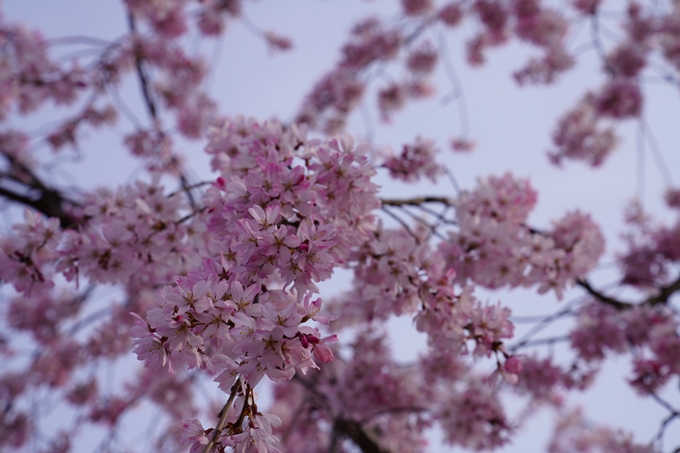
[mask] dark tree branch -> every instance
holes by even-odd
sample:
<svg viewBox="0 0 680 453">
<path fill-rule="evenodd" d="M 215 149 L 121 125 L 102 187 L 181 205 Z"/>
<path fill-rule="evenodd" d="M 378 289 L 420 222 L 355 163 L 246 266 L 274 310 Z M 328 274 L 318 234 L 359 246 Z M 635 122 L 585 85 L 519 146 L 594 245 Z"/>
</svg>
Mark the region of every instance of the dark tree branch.
<svg viewBox="0 0 680 453">
<path fill-rule="evenodd" d="M 334 421 L 333 423 L 332 440 L 329 451 L 333 452 L 342 437 L 347 437 L 359 447 L 363 453 L 391 453 L 380 447 L 376 439 L 363 429 L 362 424 L 356 421 L 343 418 L 344 417 L 334 415 L 325 395 L 317 389 L 312 381 L 300 377 L 296 374 L 292 380 L 303 386 L 312 396 L 312 403 L 322 408 Z"/>
<path fill-rule="evenodd" d="M 25 189 L 26 194 L 21 194 L 0 186 L 0 196 L 4 197 L 9 200 L 34 209 L 49 217 L 54 217 L 59 219 L 61 227 L 65 229 L 75 226 L 75 222 L 72 216 L 67 213 L 64 208 L 66 204 L 77 205 L 75 202 L 66 199 L 59 191 L 49 188 L 31 173 L 30 184 L 25 183 L 14 178 L 6 176 L 4 177 L 15 183 L 22 185 Z M 0 176 L 0 184 L 2 181 L 2 176 Z"/>
<path fill-rule="evenodd" d="M 452 204 L 450 199 L 446 197 L 430 196 L 426 196 L 422 197 L 418 197 L 409 199 L 381 199 L 383 206 L 408 206 L 406 205 L 417 206 L 426 203 L 440 203 L 449 206 L 453 205 Z"/>
<path fill-rule="evenodd" d="M 649 297 L 644 303 L 652 305 L 661 304 L 667 303 L 671 295 L 680 290 L 680 277 L 674 282 L 668 286 L 661 288 L 659 293 L 655 296 Z"/>
<path fill-rule="evenodd" d="M 586 292 L 595 298 L 599 301 L 614 307 L 619 310 L 621 310 L 629 308 L 637 304 L 630 302 L 624 302 L 610 297 L 593 288 L 591 284 L 585 279 L 576 279 L 576 284 L 586 290 Z"/>
<path fill-rule="evenodd" d="M 586 279 L 580 279 L 576 280 L 577 285 L 585 289 L 588 293 L 599 301 L 607 304 L 619 310 L 627 309 L 637 305 L 649 305 L 666 304 L 671 296 L 680 290 L 680 277 L 671 284 L 660 288 L 659 293 L 644 300 L 639 302 L 622 301 L 606 295 L 594 288 L 592 286 Z"/>
<path fill-rule="evenodd" d="M 430 235 L 433 235 L 439 238 L 445 242 L 450 242 L 450 240 L 442 235 L 439 231 L 436 225 L 429 223 L 419 216 L 402 207 L 400 212 L 402 212 L 417 222 L 421 224 L 430 230 Z"/>
<path fill-rule="evenodd" d="M 139 79 L 143 97 L 149 114 L 153 121 L 155 126 L 160 128 L 158 113 L 157 108 L 150 89 L 149 81 L 144 64 L 145 59 L 138 48 L 135 53 L 135 65 L 137 74 Z M 197 207 L 197 203 L 190 189 L 190 184 L 188 179 L 184 172 L 180 170 L 179 178 L 181 186 L 185 191 L 189 203 L 195 210 Z M 133 35 L 137 33 L 136 26 L 136 22 L 133 14 L 130 10 L 128 13 L 128 20 L 130 31 Z"/>
<path fill-rule="evenodd" d="M 135 49 L 135 65 L 145 103 L 152 119 L 156 122 L 158 118 L 156 106 L 149 89 L 149 85 L 144 66 L 144 58 L 139 48 Z M 131 34 L 135 35 L 137 33 L 136 28 L 136 22 L 132 12 L 128 12 L 128 22 Z"/>
<path fill-rule="evenodd" d="M 341 433 L 349 438 L 360 448 L 363 453 L 390 453 L 389 451 L 382 448 L 379 445 L 362 427 L 359 423 L 352 420 L 347 420 L 340 418 L 336 418 L 333 427 L 333 433 Z"/>
</svg>

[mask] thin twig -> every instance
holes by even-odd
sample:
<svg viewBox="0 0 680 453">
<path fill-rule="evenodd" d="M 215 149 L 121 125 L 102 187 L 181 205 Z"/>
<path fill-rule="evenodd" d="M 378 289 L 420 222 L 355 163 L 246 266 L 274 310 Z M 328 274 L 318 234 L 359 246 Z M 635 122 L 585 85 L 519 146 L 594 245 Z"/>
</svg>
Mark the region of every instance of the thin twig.
<svg viewBox="0 0 680 453">
<path fill-rule="evenodd" d="M 448 178 L 454 189 L 458 195 L 461 193 L 461 189 L 457 181 L 457 180 L 451 171 L 447 168 L 445 168 L 445 172 Z"/>
<path fill-rule="evenodd" d="M 385 206 L 385 205 L 392 206 L 401 206 L 410 205 L 415 206 L 420 205 L 424 203 L 439 203 L 444 204 L 448 206 L 452 205 L 451 201 L 448 197 L 428 196 L 425 196 L 408 199 L 381 199 L 381 203 Z"/>
<path fill-rule="evenodd" d="M 363 453 L 390 453 L 381 447 L 378 443 L 358 422 L 341 418 L 336 418 L 333 427 L 333 431 L 341 433 L 348 437 L 360 448 Z"/>
<path fill-rule="evenodd" d="M 415 240 L 417 244 L 420 244 L 420 240 L 419 238 L 408 225 L 405 221 L 389 210 L 384 206 L 380 209 L 384 212 L 398 222 Z"/>
<path fill-rule="evenodd" d="M 586 290 L 587 293 L 594 297 L 599 301 L 614 307 L 619 310 L 629 308 L 637 304 L 630 302 L 626 302 L 615 299 L 608 296 L 593 288 L 591 284 L 585 279 L 577 279 L 576 284 Z"/>
<path fill-rule="evenodd" d="M 232 404 L 236 397 L 237 391 L 240 385 L 240 381 L 238 379 L 232 387 L 230 391 L 230 395 L 227 401 L 222 409 L 220 414 L 220 418 L 217 425 L 203 451 L 203 453 L 209 453 L 215 444 L 218 437 L 226 422 L 227 415 Z"/>
<path fill-rule="evenodd" d="M 470 130 L 470 123 L 464 91 L 462 88 L 462 83 L 452 63 L 447 43 L 444 37 L 444 33 L 440 31 L 438 35 L 438 41 L 439 53 L 441 57 L 444 70 L 451 83 L 452 88 L 452 92 L 456 101 L 458 108 L 460 120 L 461 134 L 462 137 L 467 137 Z"/>
<path fill-rule="evenodd" d="M 450 242 L 451 241 L 436 229 L 438 228 L 434 225 L 429 223 L 418 215 L 411 212 L 405 207 L 400 207 L 401 211 L 408 216 L 424 226 L 429 229 L 431 234 L 436 236 L 442 240 L 446 242 Z"/>
<path fill-rule="evenodd" d="M 451 219 L 447 219 L 445 216 L 446 212 L 452 207 L 445 204 L 443 212 L 439 213 L 423 205 L 414 205 L 413 207 L 433 216 L 437 219 L 439 223 L 456 226 L 459 223 L 456 221 Z"/>
<path fill-rule="evenodd" d="M 143 64 L 144 60 L 138 48 L 135 51 L 135 66 L 138 77 L 140 81 L 140 85 L 145 103 L 150 115 L 155 123 L 158 119 L 156 106 L 149 89 L 149 84 Z M 130 30 L 133 35 L 136 34 L 136 22 L 133 14 L 130 10 L 128 13 L 128 22 Z"/>
<path fill-rule="evenodd" d="M 522 347 L 530 347 L 546 345 L 553 345 L 556 343 L 568 341 L 570 337 L 564 336 L 560 336 L 558 337 L 553 337 L 530 340 L 525 341 L 513 347 L 513 351 L 515 351 Z"/>
<path fill-rule="evenodd" d="M 95 46 L 107 46 L 111 44 L 109 41 L 95 37 L 80 35 L 74 35 L 72 36 L 67 36 L 52 38 L 45 40 L 45 44 L 50 45 L 58 45 L 81 44 L 87 44 Z"/>
<path fill-rule="evenodd" d="M 576 298 L 569 302 L 567 306 L 553 314 L 546 317 L 537 324 L 531 329 L 514 345 L 508 348 L 511 353 L 520 348 L 529 342 L 533 336 L 548 326 L 553 321 L 563 316 L 570 314 L 574 305 L 582 299 L 580 298 Z"/>
<path fill-rule="evenodd" d="M 610 76 L 615 75 L 615 71 L 608 62 L 606 56 L 606 52 L 603 45 L 600 34 L 599 23 L 598 17 L 594 13 L 591 17 L 590 25 L 591 23 L 590 31 L 591 39 L 596 50 L 600 58 L 604 64 L 607 71 Z"/>
<path fill-rule="evenodd" d="M 673 179 L 661 151 L 655 136 L 650 127 L 642 117 L 639 122 L 644 131 L 644 136 L 647 140 L 655 165 L 666 185 L 673 185 Z"/>
<path fill-rule="evenodd" d="M 211 184 L 214 182 L 212 181 L 200 181 L 202 182 L 195 183 L 185 187 L 183 187 L 173 192 L 168 195 L 168 199 L 182 192 L 184 192 L 188 190 L 192 190 L 201 187 L 205 185 Z"/>
</svg>

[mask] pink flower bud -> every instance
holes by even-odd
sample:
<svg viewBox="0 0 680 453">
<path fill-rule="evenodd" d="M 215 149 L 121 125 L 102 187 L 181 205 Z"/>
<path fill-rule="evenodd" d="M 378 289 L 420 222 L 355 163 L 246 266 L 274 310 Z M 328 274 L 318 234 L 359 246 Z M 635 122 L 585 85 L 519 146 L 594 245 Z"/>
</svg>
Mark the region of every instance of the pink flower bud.
<svg viewBox="0 0 680 453">
<path fill-rule="evenodd" d="M 507 358 L 504 364 L 504 369 L 509 373 L 520 373 L 523 369 L 523 365 L 521 359 L 516 356 L 512 356 Z"/>
<path fill-rule="evenodd" d="M 326 345 L 322 343 L 319 343 L 314 346 L 313 353 L 316 358 L 323 362 L 330 362 L 333 358 L 333 354 L 331 349 Z"/>
</svg>

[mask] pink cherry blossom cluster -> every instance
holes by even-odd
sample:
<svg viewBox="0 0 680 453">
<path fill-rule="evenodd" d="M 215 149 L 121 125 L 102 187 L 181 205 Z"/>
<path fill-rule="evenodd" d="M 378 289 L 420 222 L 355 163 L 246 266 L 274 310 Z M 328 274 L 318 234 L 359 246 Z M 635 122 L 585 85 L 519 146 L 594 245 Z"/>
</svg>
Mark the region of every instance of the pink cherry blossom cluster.
<svg viewBox="0 0 680 453">
<path fill-rule="evenodd" d="M 496 2 L 485 0 L 476 0 L 471 8 L 483 27 L 481 31 L 469 41 L 467 46 L 468 60 L 473 65 L 483 64 L 485 60 L 484 52 L 487 48 L 505 44 L 514 35 L 519 39 L 542 49 L 544 53 L 542 57 L 530 59 L 525 67 L 515 72 L 514 76 L 518 83 L 552 83 L 560 73 L 564 72 L 573 66 L 574 60 L 565 47 L 565 39 L 568 29 L 568 22 L 564 15 L 555 9 L 543 6 L 539 0 L 517 0 L 506 2 Z"/>
<path fill-rule="evenodd" d="M 604 251 L 604 242 L 598 226 L 587 215 L 577 212 L 571 212 L 555 223 L 552 230 L 544 232 L 535 231 L 527 226 L 527 217 L 536 202 L 537 195 L 526 180 L 517 180 L 509 174 L 499 178 L 494 177 L 479 182 L 479 187 L 472 191 L 464 191 L 456 202 L 456 219 L 458 230 L 449 232 L 449 240 L 440 242 L 439 248 L 450 267 L 456 271 L 458 283 L 472 282 L 490 288 L 525 286 L 537 285 L 540 294 L 552 289 L 560 298 L 564 289 L 575 279 L 583 277 L 593 268 Z"/>
<path fill-rule="evenodd" d="M 0 117 L 4 118 L 16 109 L 23 115 L 32 112 L 50 100 L 59 105 L 72 105 L 79 97 L 89 91 L 91 96 L 86 106 L 79 112 L 60 124 L 48 134 L 47 139 L 53 149 L 58 150 L 67 145 L 74 146 L 78 140 L 78 130 L 85 125 L 97 127 L 115 122 L 117 112 L 110 103 L 96 103 L 106 95 L 107 87 L 119 85 L 121 74 L 135 69 L 146 75 L 152 67 L 161 74 L 152 87 L 144 78 L 144 89 L 155 116 L 159 116 L 155 98 L 166 103 L 169 110 L 175 110 L 177 125 L 181 133 L 190 138 L 199 138 L 214 116 L 215 104 L 202 91 L 200 85 L 205 75 L 205 65 L 200 56 L 191 56 L 185 52 L 178 40 L 188 32 L 186 1 L 166 0 L 151 2 L 126 1 L 132 25 L 139 19 L 149 26 L 148 33 L 133 25 L 130 34 L 110 43 L 101 40 L 95 44 L 102 48 L 98 61 L 86 69 L 76 62 L 65 64 L 49 57 L 50 46 L 60 44 L 47 41 L 38 33 L 14 24 L 3 24 L 0 28 L 0 45 L 3 50 L 3 73 L 0 77 L 3 95 L 0 101 Z M 225 16 L 238 15 L 239 9 L 236 1 L 226 2 L 202 2 L 204 10 L 215 10 L 209 15 L 212 21 L 223 23 Z"/>
<path fill-rule="evenodd" d="M 306 452 L 322 451 L 331 447 L 336 440 L 321 428 L 325 425 L 332 425 L 337 432 L 343 432 L 358 445 L 372 443 L 381 451 L 419 452 L 424 450 L 428 442 L 422 431 L 436 424 L 444 431 L 446 443 L 481 450 L 497 447 L 507 442 L 512 429 L 494 390 L 478 376 L 468 375 L 464 366 L 456 360 L 443 360 L 448 353 L 433 348 L 417 363 L 407 366 L 398 363 L 382 338 L 367 332 L 358 335 L 352 344 L 352 360 L 335 359 L 332 363 L 322 364 L 320 372 L 312 376 L 278 383 L 275 389 L 275 410 L 282 414 L 282 424 L 277 430 L 285 440 L 283 446 Z M 314 389 L 309 398 L 301 400 L 302 395 L 309 387 Z M 298 401 L 303 401 L 294 414 L 290 412 Z"/>
<path fill-rule="evenodd" d="M 3 447 L 20 448 L 33 437 L 39 418 L 22 401 L 46 390 L 61 397 L 78 416 L 74 426 L 68 429 L 76 430 L 88 425 L 97 425 L 112 430 L 126 414 L 143 400 L 151 401 L 173 418 L 179 419 L 196 413 L 190 379 L 165 373 L 161 375 L 150 370 L 142 373 L 125 384 L 124 388 L 114 393 L 107 391 L 104 383 L 91 367 L 118 359 L 130 353 L 131 345 L 129 338 L 130 321 L 129 308 L 144 304 L 143 298 L 128 306 L 112 305 L 99 310 L 108 315 L 103 322 L 93 327 L 88 325 L 88 316 L 81 316 L 87 308 L 88 291 L 82 294 L 55 291 L 35 293 L 29 297 L 17 296 L 10 300 L 7 312 L 9 329 L 16 335 L 25 337 L 27 333 L 39 347 L 28 358 L 28 365 L 24 370 L 16 366 L 16 360 L 21 360 L 21 353 L 11 349 L 2 351 L 9 363 L 14 363 L 0 378 L 0 402 L 13 409 L 4 413 L 0 429 Z M 69 451 L 77 445 L 75 432 L 60 431 L 51 441 L 57 450 L 48 451 Z M 175 438 L 171 431 L 166 440 Z M 6 345 L 8 339 L 2 338 Z"/>
<path fill-rule="evenodd" d="M 615 430 L 604 426 L 597 426 L 585 419 L 582 413 L 578 410 L 563 413 L 558 420 L 557 427 L 548 447 L 548 453 L 564 453 L 576 451 L 586 453 L 612 452 L 639 453 L 652 453 L 656 451 L 651 445 L 638 444 L 632 441 L 631 436 L 619 430 Z"/>
<path fill-rule="evenodd" d="M 86 207 L 75 209 L 73 215 L 87 225 L 78 231 L 69 230 L 64 233 L 59 249 L 59 261 L 56 269 L 61 272 L 71 281 L 83 276 L 90 281 L 104 283 L 120 283 L 133 288 L 140 288 L 165 282 L 168 278 L 196 265 L 195 259 L 191 260 L 191 245 L 185 240 L 188 235 L 196 234 L 196 230 L 183 223 L 183 212 L 188 212 L 188 208 L 178 193 L 168 197 L 157 183 L 147 184 L 139 181 L 132 185 L 121 188 L 115 192 L 103 191 L 90 195 L 86 200 Z"/>
<path fill-rule="evenodd" d="M 644 291 L 653 291 L 660 286 L 673 286 L 676 278 L 675 269 L 680 259 L 680 247 L 677 238 L 680 233 L 680 218 L 676 218 L 675 222 L 671 225 L 655 224 L 649 215 L 643 211 L 639 204 L 634 204 L 629 207 L 626 218 L 630 228 L 626 231 L 624 238 L 628 246 L 626 251 L 619 256 L 618 261 L 623 274 L 622 282 Z M 673 191 L 669 191 L 667 196 L 668 204 L 673 208 Z"/>
<path fill-rule="evenodd" d="M 159 307 L 148 311 L 145 319 L 140 317 L 132 331 L 137 356 L 153 369 L 166 368 L 171 372 L 185 368 L 205 368 L 226 392 L 240 390 L 245 398 L 237 402 L 229 435 L 218 440 L 225 447 L 252 442 L 274 443 L 268 418 L 257 411 L 249 393 L 265 375 L 275 381 L 292 379 L 295 373 L 317 367 L 315 360 L 328 363 L 334 356 L 327 344 L 337 340 L 335 335 L 323 338 L 318 328 L 302 325 L 310 320 L 329 322 L 320 314 L 321 300 L 312 296 L 318 291 L 315 283 L 329 278 L 335 266 L 347 266 L 353 244 L 362 243 L 373 229 L 374 219 L 372 212 L 379 204 L 376 194 L 377 188 L 369 179 L 374 173 L 366 158 L 349 137 L 330 141 L 308 140 L 301 129 L 237 118 L 212 131 L 208 151 L 213 157 L 213 167 L 223 175 L 206 193 L 206 210 L 202 220 L 207 224 L 206 257 L 201 268 L 175 280 L 175 286 L 166 286 L 158 295 Z"/>
<path fill-rule="evenodd" d="M 391 315 L 413 315 L 416 328 L 427 335 L 430 346 L 438 350 L 459 354 L 468 352 L 468 342 L 474 344 L 475 356 L 483 357 L 498 353 L 508 356 L 503 347 L 503 340 L 512 337 L 513 327 L 508 319 L 510 312 L 507 308 L 479 303 L 472 295 L 473 287 L 466 287 L 456 294 L 456 272 L 445 267 L 440 253 L 425 242 L 420 243 L 404 230 L 384 230 L 380 228 L 356 255 L 358 263 L 354 269 L 355 281 L 354 289 L 332 301 L 332 310 L 339 319 L 332 324 L 337 328 L 358 323 L 369 323 L 379 320 L 384 320 Z"/>
<path fill-rule="evenodd" d="M 587 361 L 602 361 L 607 353 L 621 354 L 630 351 L 634 351 L 634 371 L 630 382 L 640 393 L 647 394 L 658 390 L 674 375 L 680 375 L 680 369 L 677 362 L 677 354 L 680 349 L 680 337 L 677 333 L 678 329 L 678 321 L 663 307 L 656 307 L 648 305 L 636 306 L 626 310 L 619 309 L 593 301 L 583 306 L 579 312 L 577 320 L 578 325 L 570 334 L 571 346 L 576 349 L 580 358 Z"/>
<path fill-rule="evenodd" d="M 525 67 L 515 72 L 514 76 L 518 83 L 540 83 L 545 84 L 554 82 L 557 76 L 574 66 L 574 59 L 565 47 L 565 40 L 568 29 L 568 21 L 561 13 L 554 9 L 543 7 L 540 1 L 534 0 L 518 0 L 513 3 L 517 20 L 515 32 L 519 38 L 540 48 L 545 52 L 541 58 L 532 58 Z"/>
<path fill-rule="evenodd" d="M 601 165 L 617 145 L 617 139 L 612 127 L 599 124 L 596 108 L 592 103 L 587 100 L 579 103 L 561 118 L 553 135 L 553 143 L 557 149 L 548 153 L 552 162 L 559 165 L 564 159 L 584 160 L 594 167 Z"/>
<path fill-rule="evenodd" d="M 383 165 L 388 169 L 391 177 L 398 180 L 402 180 L 406 182 L 414 182 L 424 176 L 435 183 L 437 177 L 443 172 L 441 166 L 437 164 L 434 158 L 438 151 L 435 144 L 432 140 L 424 139 L 419 136 L 413 144 L 403 146 L 402 151 L 398 156 L 391 156 L 387 158 Z"/>
<path fill-rule="evenodd" d="M 666 192 L 664 198 L 666 203 L 670 208 L 675 209 L 680 209 L 680 189 L 674 188 L 669 188 Z"/>
<path fill-rule="evenodd" d="M 46 265 L 56 258 L 56 249 L 61 237 L 58 219 L 46 220 L 36 212 L 25 210 L 24 215 L 24 223 L 14 225 L 15 234 L 3 237 L 0 246 L 2 250 L 0 257 L 0 280 L 13 283 L 15 289 L 29 295 L 34 291 L 39 292 L 53 287 L 51 268 Z"/>
<path fill-rule="evenodd" d="M 564 158 L 585 160 L 594 166 L 599 166 L 613 150 L 617 142 L 612 126 L 600 126 L 603 119 L 623 119 L 641 116 L 643 98 L 638 84 L 633 78 L 623 77 L 615 77 L 602 88 L 601 92 L 596 94 L 588 93 L 584 99 L 571 111 L 562 117 L 553 136 L 553 142 L 557 146 L 557 150 L 551 152 L 550 159 L 558 165 Z"/>
<path fill-rule="evenodd" d="M 540 358 L 534 355 L 525 355 L 521 357 L 522 368 L 518 373 L 518 382 L 515 388 L 516 392 L 522 395 L 529 395 L 535 403 L 545 403 L 559 407 L 564 405 L 566 392 L 573 389 L 583 390 L 589 387 L 593 383 L 598 368 L 589 363 L 575 363 L 568 369 L 558 366 L 550 357 Z"/>
<path fill-rule="evenodd" d="M 374 18 L 358 23 L 343 50 L 343 56 L 333 70 L 326 74 L 307 97 L 296 120 L 332 134 L 342 130 L 350 113 L 360 105 L 363 97 L 371 92 L 370 81 L 389 64 L 396 64 L 403 59 L 407 75 L 399 80 L 392 78 L 376 90 L 378 109 L 383 120 L 389 121 L 395 112 L 402 109 L 408 102 L 434 93 L 434 88 L 428 77 L 436 68 L 442 49 L 436 48 L 422 36 L 425 31 L 440 24 L 449 27 L 456 27 L 465 19 L 471 20 L 478 31 L 467 42 L 467 59 L 471 65 L 481 65 L 486 61 L 485 50 L 507 44 L 514 38 L 540 49 L 542 55 L 532 58 L 512 75 L 519 84 L 549 84 L 574 66 L 576 59 L 566 44 L 573 21 L 589 22 L 592 29 L 590 45 L 598 52 L 607 81 L 599 89 L 586 92 L 581 100 L 558 121 L 553 136 L 553 148 L 547 154 L 556 165 L 568 160 L 581 160 L 593 166 L 600 166 L 617 146 L 616 127 L 619 120 L 640 118 L 644 113 L 644 95 L 641 85 L 641 78 L 651 56 L 658 55 L 674 68 L 680 67 L 678 35 L 680 28 L 680 8 L 676 3 L 664 11 L 647 8 L 637 2 L 629 3 L 623 19 L 618 23 L 623 35 L 609 51 L 605 50 L 599 31 L 605 20 L 599 14 L 600 1 L 572 1 L 573 11 L 563 11 L 547 6 L 539 0 L 508 0 L 504 1 L 476 0 L 472 2 L 453 1 L 438 7 L 431 1 L 406 1 L 402 2 L 403 18 L 394 25 Z M 668 83 L 675 83 L 673 75 L 661 74 Z M 575 19 L 568 18 L 574 11 L 577 15 Z"/>
<path fill-rule="evenodd" d="M 542 49 L 544 53 L 543 57 L 531 59 L 524 68 L 517 71 L 515 76 L 519 83 L 533 82 L 551 83 L 559 74 L 573 67 L 574 59 L 564 46 L 569 24 L 563 14 L 554 9 L 545 7 L 537 0 L 518 0 L 503 2 L 477 0 L 468 4 L 456 1 L 437 7 L 433 1 L 403 0 L 401 4 L 404 18 L 395 25 L 375 19 L 360 22 L 355 28 L 350 39 L 343 49 L 343 56 L 335 68 L 319 82 L 308 96 L 296 120 L 330 133 L 343 129 L 347 117 L 359 104 L 363 96 L 368 92 L 366 80 L 370 80 L 375 68 L 403 57 L 407 76 L 400 80 L 392 80 L 377 90 L 378 108 L 383 119 L 387 121 L 410 100 L 420 99 L 433 93 L 434 89 L 428 77 L 436 69 L 441 49 L 435 47 L 422 36 L 426 30 L 441 24 L 447 27 L 455 27 L 465 18 L 469 18 L 481 31 L 471 38 L 467 43 L 468 61 L 472 64 L 481 64 L 485 61 L 484 52 L 487 48 L 504 44 L 513 36 Z"/>
<path fill-rule="evenodd" d="M 46 41 L 39 32 L 28 29 L 22 25 L 1 23 L 0 28 L 0 48 L 2 52 L 2 63 L 0 67 L 0 118 L 4 120 L 9 115 L 17 111 L 24 114 L 34 111 L 46 101 L 51 100 L 57 105 L 70 104 L 76 100 L 78 96 L 89 84 L 85 70 L 76 65 L 69 68 L 61 68 L 48 58 Z"/>
<path fill-rule="evenodd" d="M 668 42 L 668 26 L 659 26 L 654 18 L 643 11 L 639 4 L 633 2 L 628 7 L 627 16 L 622 28 L 626 37 L 606 55 L 601 55 L 609 80 L 596 93 L 588 92 L 578 104 L 561 118 L 553 135 L 553 143 L 557 148 L 549 153 L 552 161 L 559 165 L 565 159 L 583 160 L 593 166 L 599 166 L 614 149 L 617 141 L 612 124 L 607 124 L 607 120 L 621 120 L 631 118 L 638 118 L 642 115 L 644 98 L 641 90 L 639 77 L 646 65 L 654 46 L 661 42 Z M 583 11 L 596 11 L 599 2 L 577 2 L 574 6 Z M 594 45 L 602 45 L 598 40 Z M 677 13 L 670 14 L 668 19 Z M 593 17 L 592 21 L 598 21 Z"/>
<path fill-rule="evenodd" d="M 189 17 L 193 16 L 200 32 L 205 35 L 218 35 L 223 32 L 225 22 L 232 18 L 236 18 L 241 14 L 242 0 L 203 0 L 199 1 L 199 11 L 187 10 L 186 6 L 192 2 L 188 0 L 157 0 L 153 2 L 148 2 L 140 0 L 126 0 L 125 3 L 132 13 L 146 21 L 156 35 L 168 39 L 175 38 L 184 34 L 189 30 Z"/>
</svg>

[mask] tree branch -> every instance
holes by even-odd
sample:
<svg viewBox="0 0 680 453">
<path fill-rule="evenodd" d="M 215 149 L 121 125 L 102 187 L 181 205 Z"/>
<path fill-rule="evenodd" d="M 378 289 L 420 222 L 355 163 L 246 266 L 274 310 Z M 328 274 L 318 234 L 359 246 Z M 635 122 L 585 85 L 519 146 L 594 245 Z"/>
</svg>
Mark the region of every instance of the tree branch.
<svg viewBox="0 0 680 453">
<path fill-rule="evenodd" d="M 420 240 L 418 236 L 408 225 L 405 221 L 389 210 L 384 206 L 380 209 L 395 220 L 402 225 L 403 228 L 413 237 L 417 244 L 420 244 Z"/>
<path fill-rule="evenodd" d="M 7 189 L 0 186 L 0 195 L 12 201 L 34 209 L 49 217 L 54 217 L 59 219 L 61 227 L 65 229 L 75 226 L 74 220 L 64 209 L 64 205 L 67 200 L 69 204 L 76 205 L 76 203 L 66 199 L 56 190 L 47 188 L 43 185 L 44 189 L 32 186 L 26 187 L 30 191 L 38 191 L 39 193 L 34 197 L 23 195 Z M 12 177 L 12 181 L 15 181 Z"/>
<path fill-rule="evenodd" d="M 364 453 L 391 453 L 379 446 L 377 441 L 368 433 L 363 428 L 361 423 L 353 420 L 349 420 L 333 414 L 330 406 L 327 401 L 326 396 L 315 387 L 312 382 L 302 378 L 296 374 L 292 380 L 302 385 L 314 398 L 320 407 L 321 405 L 329 416 L 334 420 L 331 447 L 329 451 L 333 452 L 342 435 L 352 440 L 360 449 Z"/>
<path fill-rule="evenodd" d="M 384 205 L 393 206 L 401 206 L 410 205 L 415 206 L 420 205 L 424 203 L 440 203 L 448 206 L 452 205 L 451 199 L 446 197 L 430 196 L 426 196 L 422 197 L 418 197 L 409 199 L 381 199 L 381 203 Z"/>
<path fill-rule="evenodd" d="M 614 307 L 619 310 L 629 308 L 637 304 L 630 302 L 624 302 L 610 297 L 600 292 L 594 288 L 592 286 L 586 279 L 577 279 L 576 284 L 584 289 L 591 295 L 599 301 Z"/>
<path fill-rule="evenodd" d="M 145 103 L 150 115 L 155 123 L 158 119 L 156 106 L 149 89 L 149 85 L 143 65 L 144 59 L 140 53 L 139 48 L 135 48 L 135 65 Z M 133 35 L 136 34 L 136 22 L 133 14 L 130 10 L 128 13 L 128 22 L 130 30 Z"/>
<path fill-rule="evenodd" d="M 203 453 L 209 453 L 210 451 L 215 445 L 217 439 L 226 422 L 227 415 L 232 404 L 235 399 L 240 382 L 241 381 L 237 380 L 232 387 L 230 391 L 230 395 L 227 402 L 225 404 L 220 413 L 220 418 L 217 425 L 203 451 Z"/>
<path fill-rule="evenodd" d="M 348 420 L 340 418 L 336 418 L 333 427 L 333 432 L 341 433 L 349 438 L 360 448 L 363 453 L 390 453 L 389 451 L 382 448 L 379 445 L 362 427 L 359 423 L 352 420 Z"/>
<path fill-rule="evenodd" d="M 607 304 L 619 310 L 627 309 L 637 305 L 650 305 L 665 304 L 672 295 L 678 291 L 680 291 L 680 277 L 671 284 L 661 288 L 658 294 L 654 296 L 651 296 L 644 300 L 636 303 L 637 302 L 622 301 L 608 296 L 595 289 L 586 279 L 580 279 L 576 280 L 577 285 L 584 289 L 599 301 Z"/>
<path fill-rule="evenodd" d="M 662 304 L 667 302 L 671 295 L 680 290 L 680 276 L 675 282 L 668 286 L 662 287 L 659 293 L 655 296 L 649 297 L 644 303 L 652 305 L 658 304 Z"/>
</svg>

